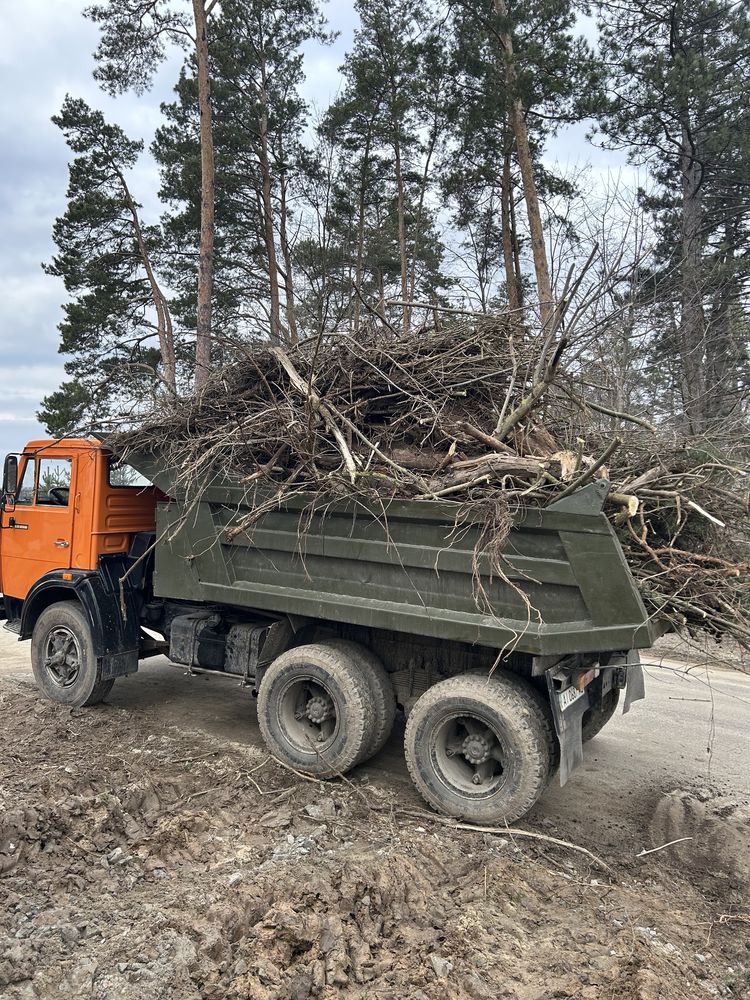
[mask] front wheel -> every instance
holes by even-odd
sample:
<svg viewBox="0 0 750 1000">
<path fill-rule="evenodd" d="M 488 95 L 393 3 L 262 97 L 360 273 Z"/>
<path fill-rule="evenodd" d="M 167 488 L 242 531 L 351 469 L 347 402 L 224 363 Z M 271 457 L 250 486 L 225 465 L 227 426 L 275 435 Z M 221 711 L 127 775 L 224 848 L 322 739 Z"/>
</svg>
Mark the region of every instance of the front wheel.
<svg viewBox="0 0 750 1000">
<path fill-rule="evenodd" d="M 102 679 L 101 670 L 95 654 L 88 621 L 81 607 L 74 600 L 52 604 L 42 612 L 33 628 L 31 652 L 32 668 L 37 685 L 48 699 L 73 707 L 82 707 L 97 704 L 105 698 L 113 686 L 114 679 Z"/>
<path fill-rule="evenodd" d="M 511 823 L 529 811 L 544 791 L 548 781 L 552 762 L 547 720 L 535 692 L 526 681 L 513 675 L 498 673 L 489 678 L 473 674 L 458 675 L 436 684 L 418 699 L 409 715 L 405 737 L 406 761 L 413 781 L 427 802 L 441 812 L 477 823 Z"/>
</svg>

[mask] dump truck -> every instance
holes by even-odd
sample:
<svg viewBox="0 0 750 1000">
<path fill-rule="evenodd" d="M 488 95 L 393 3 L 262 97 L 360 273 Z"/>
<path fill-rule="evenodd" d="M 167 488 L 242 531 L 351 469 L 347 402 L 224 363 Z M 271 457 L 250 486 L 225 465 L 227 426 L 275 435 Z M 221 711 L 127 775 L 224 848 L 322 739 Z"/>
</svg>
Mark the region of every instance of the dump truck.
<svg viewBox="0 0 750 1000">
<path fill-rule="evenodd" d="M 563 784 L 583 757 L 582 745 L 609 721 L 624 690 L 624 711 L 645 694 L 638 650 L 651 646 L 660 628 L 644 607 L 613 529 L 601 509 L 610 485 L 600 479 L 545 508 L 516 511 L 499 559 L 491 559 L 482 542 L 485 525 L 479 515 L 467 521 L 449 500 L 390 501 L 369 505 L 360 499 L 297 496 L 278 503 L 265 498 L 261 487 L 217 471 L 198 496 L 181 495 L 178 475 L 154 453 L 130 456 L 126 466 L 99 439 L 34 440 L 4 462 L 0 567 L 5 627 L 30 643 L 36 685 L 47 698 L 72 707 L 102 703 L 117 679 L 134 674 L 145 659 L 162 654 L 185 672 L 210 672 L 232 679 L 256 698 L 259 728 L 271 754 L 296 770 L 322 779 L 344 774 L 377 754 L 389 738 L 398 711 L 406 715 L 404 745 L 409 772 L 425 800 L 437 810 L 478 823 L 513 822 L 533 807 L 557 772 Z"/>
</svg>

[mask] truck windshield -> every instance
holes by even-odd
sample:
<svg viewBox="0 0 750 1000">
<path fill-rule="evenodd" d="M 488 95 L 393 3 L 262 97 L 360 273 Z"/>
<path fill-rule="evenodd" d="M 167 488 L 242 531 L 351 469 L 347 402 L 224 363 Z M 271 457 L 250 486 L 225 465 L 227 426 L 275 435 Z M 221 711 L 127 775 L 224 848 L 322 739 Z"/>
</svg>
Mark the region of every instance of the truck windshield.
<svg viewBox="0 0 750 1000">
<path fill-rule="evenodd" d="M 112 457 L 109 461 L 108 468 L 108 482 L 111 487 L 120 487 L 143 488 L 153 485 L 150 481 L 139 472 L 131 466 L 118 461 Z"/>
</svg>

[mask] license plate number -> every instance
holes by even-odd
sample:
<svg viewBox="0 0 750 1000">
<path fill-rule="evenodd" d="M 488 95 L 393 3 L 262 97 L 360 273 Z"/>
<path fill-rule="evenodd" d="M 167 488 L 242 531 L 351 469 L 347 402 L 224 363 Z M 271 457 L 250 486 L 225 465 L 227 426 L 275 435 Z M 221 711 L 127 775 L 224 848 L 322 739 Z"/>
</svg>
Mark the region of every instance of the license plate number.
<svg viewBox="0 0 750 1000">
<path fill-rule="evenodd" d="M 584 696 L 585 690 L 579 690 L 573 686 L 570 687 L 558 693 L 558 703 L 561 710 L 563 711 L 582 697 Z"/>
</svg>

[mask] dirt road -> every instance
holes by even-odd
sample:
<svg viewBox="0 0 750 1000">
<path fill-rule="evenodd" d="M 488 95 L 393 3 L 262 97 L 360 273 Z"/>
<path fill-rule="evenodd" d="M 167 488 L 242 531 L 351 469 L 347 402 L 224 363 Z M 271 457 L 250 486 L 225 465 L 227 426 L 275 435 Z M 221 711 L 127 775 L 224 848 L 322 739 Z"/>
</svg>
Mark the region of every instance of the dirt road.
<svg viewBox="0 0 750 1000">
<path fill-rule="evenodd" d="M 602 734 L 587 748 L 585 763 L 562 790 L 554 781 L 533 814 L 536 818 L 590 827 L 596 818 L 596 840 L 609 846 L 639 850 L 649 846 L 648 819 L 660 797 L 676 788 L 704 788 L 741 798 L 750 798 L 750 676 L 729 670 L 696 670 L 687 674 L 681 662 L 643 658 L 647 677 L 647 700 L 636 704 L 627 717 L 619 713 Z M 263 749 L 253 698 L 232 679 L 186 674 L 159 657 L 141 664 L 140 673 L 117 682 L 107 703 L 137 713 L 147 708 L 158 715 L 163 724 Z M 397 784 L 399 792 L 421 805 L 408 776 L 402 753 L 403 728 L 397 726 L 392 738 L 379 756 L 360 770 L 372 781 Z M 29 659 L 30 645 L 0 630 L 0 675 L 33 683 Z"/>
<path fill-rule="evenodd" d="M 218 997 L 500 997 L 535 1000 L 551 997 L 662 998 L 750 995 L 750 766 L 750 678 L 725 671 L 687 675 L 675 664 L 648 667 L 648 700 L 614 721 L 588 748 L 584 765 L 563 790 L 553 785 L 520 828 L 580 845 L 597 857 L 517 834 L 494 835 L 455 830 L 425 811 L 404 770 L 398 730 L 382 754 L 345 784 L 303 781 L 269 760 L 260 740 L 252 697 L 227 679 L 185 675 L 162 661 L 146 662 L 138 675 L 118 682 L 104 707 L 73 712 L 40 701 L 30 683 L 29 646 L 4 633 L 0 635 L 0 704 L 3 752 L 0 766 L 0 928 L 0 998 L 13 1000 L 76 995 L 117 1000 Z M 639 852 L 682 838 L 682 843 L 639 858 Z"/>
</svg>

